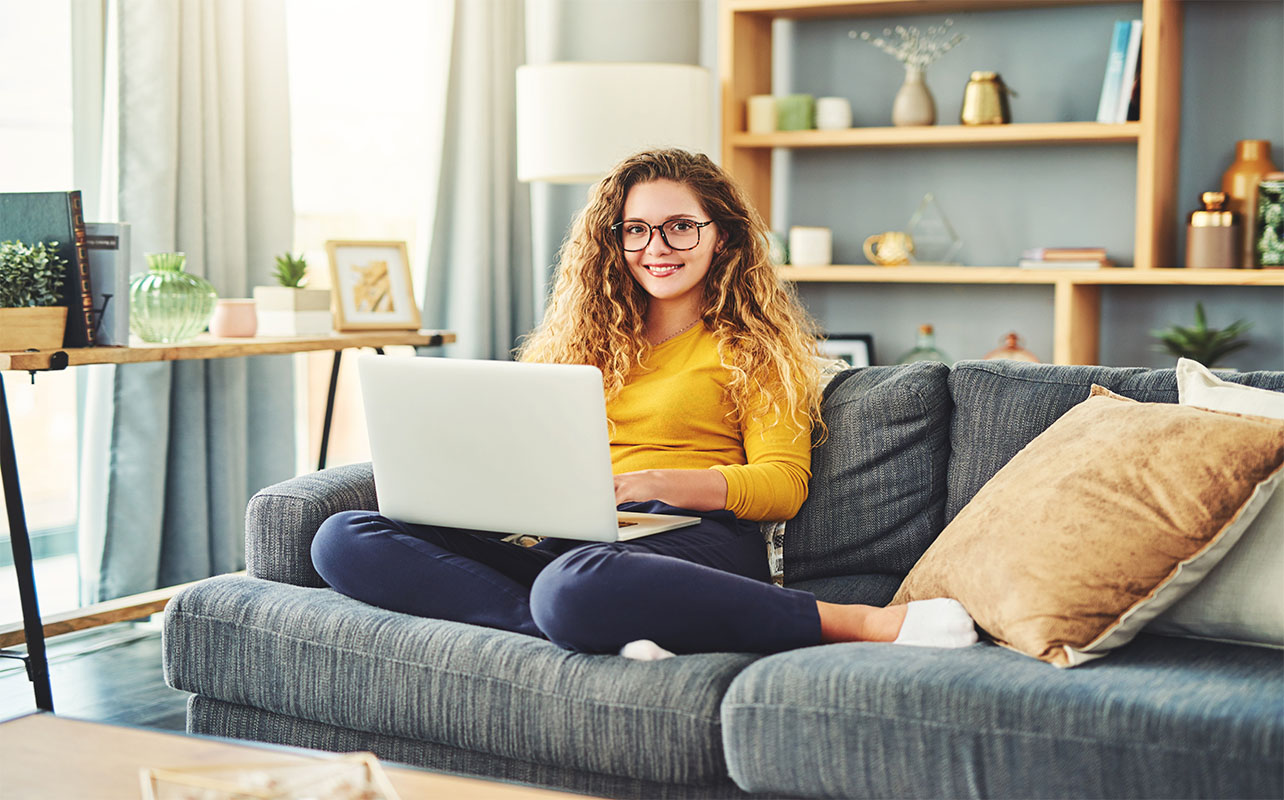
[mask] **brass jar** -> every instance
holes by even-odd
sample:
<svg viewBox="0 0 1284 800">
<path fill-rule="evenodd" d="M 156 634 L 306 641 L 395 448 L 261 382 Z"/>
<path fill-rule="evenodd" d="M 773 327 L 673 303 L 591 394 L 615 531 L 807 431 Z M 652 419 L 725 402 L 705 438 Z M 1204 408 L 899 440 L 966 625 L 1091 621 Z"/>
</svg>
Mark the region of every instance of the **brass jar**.
<svg viewBox="0 0 1284 800">
<path fill-rule="evenodd" d="M 964 125 L 1006 124 L 1011 122 L 1011 114 L 1007 95 L 1012 92 L 1003 82 L 997 72 L 989 71 L 973 71 L 965 89 L 960 121 Z"/>
</svg>

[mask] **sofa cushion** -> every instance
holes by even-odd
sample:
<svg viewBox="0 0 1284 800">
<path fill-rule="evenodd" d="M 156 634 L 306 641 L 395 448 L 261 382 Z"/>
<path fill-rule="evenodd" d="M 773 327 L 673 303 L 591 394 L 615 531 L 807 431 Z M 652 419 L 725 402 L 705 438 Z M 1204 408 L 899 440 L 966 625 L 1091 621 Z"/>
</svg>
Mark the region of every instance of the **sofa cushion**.
<svg viewBox="0 0 1284 800">
<path fill-rule="evenodd" d="M 170 686 L 214 699 L 352 730 L 412 739 L 533 763 L 677 784 L 716 783 L 726 775 L 721 744 L 720 701 L 733 676 L 756 658 L 745 654 L 692 655 L 652 662 L 571 653 L 541 639 L 487 628 L 409 616 L 372 607 L 325 589 L 296 587 L 240 576 L 222 576 L 197 583 L 176 595 L 166 610 L 164 645 L 166 676 Z"/>
<path fill-rule="evenodd" d="M 843 373 L 828 386 L 822 407 L 829 434 L 813 451 L 808 499 L 788 525 L 784 541 L 786 586 L 805 581 L 808 589 L 825 593 L 817 579 L 844 577 L 845 601 L 883 604 L 942 527 L 951 405 L 946 382 L 950 369 L 940 363 L 918 363 L 900 366 L 864 368 Z"/>
<path fill-rule="evenodd" d="M 1178 402 L 1175 370 L 1126 367 L 1074 366 L 1033 364 L 1007 360 L 959 361 L 948 376 L 954 409 L 950 432 L 950 453 L 945 521 L 949 521 L 1004 464 L 1061 415 L 1086 398 L 1093 383 L 1127 397 L 1144 402 Z M 1284 392 L 1284 372 L 1263 371 L 1228 374 L 1225 379 L 1235 383 Z"/>
<path fill-rule="evenodd" d="M 1139 403 L 1094 386 L 1090 397 L 1062 416 L 1005 465 L 954 518 L 910 573 L 893 603 L 948 596 L 957 599 L 996 641 L 1059 666 L 1082 664 L 1128 642 L 1144 625 L 1192 588 L 1234 545 L 1284 477 L 1284 422 L 1165 403 Z"/>
<path fill-rule="evenodd" d="M 868 643 L 832 645 L 769 656 L 750 666 L 733 681 L 723 705 L 724 738 L 731 777 L 745 790 L 791 796 L 846 798 L 942 797 L 954 798 L 1277 797 L 1284 795 L 1284 662 L 1271 650 L 1143 634 L 1127 649 L 1081 669 L 1060 671 L 990 643 L 954 651 Z"/>
<path fill-rule="evenodd" d="M 1284 573 L 1284 492 L 1278 489 L 1238 542 L 1202 581 L 1150 625 L 1150 631 L 1280 647 L 1284 647 L 1284 604 L 1281 600 L 1280 580 Z M 1284 393 L 1246 386 L 1223 380 L 1197 362 L 1180 358 L 1177 369 L 1180 404 L 1225 411 L 1284 419 Z"/>
</svg>

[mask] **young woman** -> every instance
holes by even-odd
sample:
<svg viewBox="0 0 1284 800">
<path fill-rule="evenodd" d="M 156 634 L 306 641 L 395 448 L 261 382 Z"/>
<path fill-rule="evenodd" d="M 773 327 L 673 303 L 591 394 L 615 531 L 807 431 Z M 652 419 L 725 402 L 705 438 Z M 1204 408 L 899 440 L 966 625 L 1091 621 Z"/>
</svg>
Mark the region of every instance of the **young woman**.
<svg viewBox="0 0 1284 800">
<path fill-rule="evenodd" d="M 595 187 L 564 248 L 544 320 L 520 347 L 521 360 L 594 365 L 603 371 L 617 500 L 621 509 L 700 516 L 701 524 L 622 543 L 588 543 L 550 538 L 527 548 L 484 532 L 466 532 L 398 522 L 372 512 L 346 512 L 326 520 L 312 543 L 316 570 L 337 591 L 388 609 L 527 633 L 577 651 L 651 657 L 707 651 L 774 652 L 827 642 L 878 641 L 961 647 L 976 641 L 972 620 L 954 600 L 933 600 L 884 608 L 819 602 L 809 593 L 773 585 L 758 522 L 791 518 L 807 496 L 812 428 L 820 421 L 820 375 L 813 325 L 767 260 L 765 226 L 726 173 L 703 155 L 665 150 L 641 153 L 621 163 Z"/>
</svg>

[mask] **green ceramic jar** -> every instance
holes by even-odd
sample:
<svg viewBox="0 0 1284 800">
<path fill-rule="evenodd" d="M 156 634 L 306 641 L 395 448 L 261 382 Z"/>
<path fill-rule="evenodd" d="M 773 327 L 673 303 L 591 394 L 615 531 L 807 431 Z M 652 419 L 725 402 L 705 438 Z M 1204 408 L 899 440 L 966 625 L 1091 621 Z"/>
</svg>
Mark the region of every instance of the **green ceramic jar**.
<svg viewBox="0 0 1284 800">
<path fill-rule="evenodd" d="M 184 272 L 185 253 L 150 253 L 145 256 L 150 271 L 133 276 L 130 283 L 130 331 L 145 341 L 159 343 L 178 343 L 190 340 L 206 329 L 215 308 L 217 295 L 211 283 L 203 278 Z"/>
</svg>

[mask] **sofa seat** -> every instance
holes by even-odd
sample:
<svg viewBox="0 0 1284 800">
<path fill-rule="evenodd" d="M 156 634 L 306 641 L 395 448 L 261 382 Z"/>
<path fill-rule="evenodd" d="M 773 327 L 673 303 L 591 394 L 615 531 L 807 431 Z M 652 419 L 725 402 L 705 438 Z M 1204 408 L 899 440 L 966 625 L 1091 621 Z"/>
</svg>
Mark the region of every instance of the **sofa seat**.
<svg viewBox="0 0 1284 800">
<path fill-rule="evenodd" d="M 267 713 L 254 724 L 270 726 L 274 714 L 281 719 L 418 742 L 535 765 L 553 765 L 571 773 L 595 773 L 673 786 L 690 785 L 735 789 L 727 779 L 721 735 L 720 702 L 733 677 L 759 656 L 744 654 L 710 654 L 651 662 L 570 653 L 542 639 L 458 623 L 412 617 L 363 604 L 328 589 L 306 588 L 241 576 L 225 576 L 204 581 L 180 592 L 169 604 L 166 617 L 165 660 L 169 685 L 196 694 L 194 712 L 202 702 L 210 707 L 190 720 L 225 718 L 223 726 L 236 724 L 234 709 Z M 382 757 L 397 758 L 397 749 L 379 748 Z M 262 730 L 250 738 L 285 738 Z M 204 733 L 227 733 L 231 730 L 195 730 Z"/>
<path fill-rule="evenodd" d="M 723 705 L 724 736 L 731 776 L 745 790 L 813 797 L 872 798 L 894 797 L 1081 798 L 1132 797 L 1281 797 L 1284 792 L 1284 659 L 1276 650 L 1144 635 L 1106 659 L 1066 671 L 989 643 L 952 651 L 873 644 L 845 644 L 799 650 L 758 660 L 733 681 Z M 1072 770 L 1057 768 L 1057 764 L 1080 765 Z"/>
</svg>

